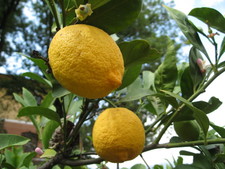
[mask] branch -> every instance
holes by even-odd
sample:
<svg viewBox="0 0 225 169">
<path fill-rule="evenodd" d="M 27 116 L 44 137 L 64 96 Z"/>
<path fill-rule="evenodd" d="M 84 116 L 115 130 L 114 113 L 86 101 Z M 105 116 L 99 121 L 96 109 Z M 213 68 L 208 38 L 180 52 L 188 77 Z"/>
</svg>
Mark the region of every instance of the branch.
<svg viewBox="0 0 225 169">
<path fill-rule="evenodd" d="M 80 159 L 79 160 L 65 159 L 61 160 L 60 164 L 72 166 L 79 166 L 93 164 L 98 164 L 102 162 L 103 161 L 105 161 L 101 158 L 98 158 L 94 159 L 84 159 L 86 160 Z"/>
<path fill-rule="evenodd" d="M 144 150 L 142 151 L 144 152 L 155 149 L 162 148 L 171 148 L 186 147 L 201 145 L 205 145 L 205 140 L 198 140 L 196 141 L 184 142 L 178 143 L 174 143 L 158 144 L 152 144 L 145 146 Z M 207 145 L 212 144 L 218 144 L 222 143 L 223 144 L 225 143 L 225 139 L 223 138 L 221 139 L 215 139 L 207 140 Z"/>
<path fill-rule="evenodd" d="M 63 157 L 63 155 L 61 154 L 57 154 L 57 155 L 48 161 L 38 168 L 39 169 L 50 169 L 55 165 L 59 163 L 59 161 L 62 161 Z"/>
</svg>

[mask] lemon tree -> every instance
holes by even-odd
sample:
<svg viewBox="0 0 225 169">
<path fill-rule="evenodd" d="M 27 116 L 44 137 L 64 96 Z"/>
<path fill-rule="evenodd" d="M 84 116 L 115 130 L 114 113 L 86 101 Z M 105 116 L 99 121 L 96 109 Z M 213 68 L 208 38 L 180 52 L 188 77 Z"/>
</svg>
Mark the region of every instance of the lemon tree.
<svg viewBox="0 0 225 169">
<path fill-rule="evenodd" d="M 183 164 L 183 157 L 179 157 L 172 168 L 225 168 L 224 150 L 216 151 L 225 141 L 225 129 L 210 121 L 208 114 L 214 112 L 222 103 L 218 98 L 212 97 L 207 101 L 196 101 L 197 97 L 202 94 L 211 83 L 225 71 L 223 57 L 225 50 L 225 39 L 220 44 L 217 42 L 218 30 L 221 34 L 225 33 L 225 20 L 223 15 L 215 9 L 207 8 L 195 8 L 188 14 L 205 22 L 209 32 L 205 32 L 189 20 L 188 16 L 180 11 L 164 6 L 192 46 L 187 57 L 188 63 L 178 63 L 177 55 L 173 41 L 168 39 L 166 54 L 162 57 L 157 49 L 152 49 L 150 42 L 145 40 L 136 40 L 124 42 L 118 44 L 110 36 L 114 33 L 118 33 L 130 25 L 137 17 L 141 9 L 142 0 L 113 0 L 67 1 L 59 1 L 58 5 L 55 1 L 46 0 L 55 20 L 51 30 L 55 33 L 49 47 L 48 59 L 44 58 L 36 53 L 35 58 L 24 55 L 37 65 L 43 73 L 43 77 L 31 72 L 24 75 L 48 86 L 49 92 L 41 101 L 37 101 L 33 93 L 23 88 L 22 95 L 14 94 L 16 100 L 23 106 L 17 116 L 28 116 L 36 128 L 41 142 L 43 146 L 38 148 L 38 153 L 45 153 L 40 157 L 45 157 L 50 159 L 38 159 L 42 162 L 39 169 L 58 167 L 72 167 L 100 163 L 99 167 L 103 168 L 108 165 L 107 161 L 117 163 L 117 169 L 120 163 L 128 164 L 125 162 L 140 156 L 144 163 L 131 167 L 150 168 L 150 158 L 144 158 L 145 152 L 160 148 L 193 147 L 199 152 L 192 152 L 180 151 L 181 155 L 193 155 L 193 164 Z M 215 59 L 212 59 L 202 41 L 203 37 L 207 39 L 215 50 Z M 161 63 L 154 72 L 143 68 L 143 65 L 154 64 L 155 59 L 162 59 Z M 168 141 L 162 144 L 162 139 L 173 124 L 177 134 L 167 135 Z M 9 147 L 9 143 L 5 143 L 5 147 Z M 0 159 L 6 159 L 3 154 Z"/>
</svg>

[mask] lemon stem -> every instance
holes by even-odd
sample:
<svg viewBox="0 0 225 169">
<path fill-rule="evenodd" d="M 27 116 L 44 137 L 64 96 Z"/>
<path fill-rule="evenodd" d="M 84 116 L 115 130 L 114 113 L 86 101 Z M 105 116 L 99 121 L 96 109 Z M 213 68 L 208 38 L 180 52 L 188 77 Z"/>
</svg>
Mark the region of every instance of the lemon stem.
<svg viewBox="0 0 225 169">
<path fill-rule="evenodd" d="M 147 167 L 149 169 L 150 169 L 150 167 L 147 163 L 143 156 L 142 155 L 141 153 L 140 156 Z"/>
<path fill-rule="evenodd" d="M 115 104 L 110 100 L 106 98 L 103 98 L 103 100 L 104 100 L 110 104 L 114 107 L 116 108 L 117 107 L 116 104 Z"/>
</svg>

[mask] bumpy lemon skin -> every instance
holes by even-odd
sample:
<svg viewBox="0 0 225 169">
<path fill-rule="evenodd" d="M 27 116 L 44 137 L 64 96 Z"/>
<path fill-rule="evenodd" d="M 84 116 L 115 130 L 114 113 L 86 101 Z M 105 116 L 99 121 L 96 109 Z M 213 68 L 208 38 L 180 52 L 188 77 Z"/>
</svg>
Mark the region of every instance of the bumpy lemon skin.
<svg viewBox="0 0 225 169">
<path fill-rule="evenodd" d="M 138 156 L 143 150 L 145 142 L 145 133 L 144 128 L 141 121 L 138 116 L 131 111 L 125 108 L 108 108 L 100 114 L 96 121 L 94 125 L 92 134 L 93 138 L 93 143 L 96 153 L 105 160 L 111 162 L 118 163 L 126 161 L 131 160 Z"/>
<path fill-rule="evenodd" d="M 111 37 L 107 33 L 100 29 L 96 27 L 88 25 L 80 24 L 75 25 L 67 26 L 57 32 L 53 38 L 50 44 L 48 52 L 50 65 L 54 76 L 61 85 L 68 90 L 77 95 L 91 99 L 100 98 L 106 96 L 121 85 L 124 71 L 124 63 L 121 51 L 117 45 Z"/>
</svg>

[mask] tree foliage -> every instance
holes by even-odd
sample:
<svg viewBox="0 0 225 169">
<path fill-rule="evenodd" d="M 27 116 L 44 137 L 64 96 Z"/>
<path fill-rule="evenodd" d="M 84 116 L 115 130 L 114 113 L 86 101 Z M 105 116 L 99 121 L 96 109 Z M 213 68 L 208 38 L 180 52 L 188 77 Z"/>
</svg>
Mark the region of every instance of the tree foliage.
<svg viewBox="0 0 225 169">
<path fill-rule="evenodd" d="M 225 132 L 224 127 L 213 124 L 208 117 L 208 113 L 212 113 L 222 104 L 219 99 L 213 96 L 207 101 L 196 101 L 195 99 L 204 92 L 209 85 L 218 77 L 225 72 L 225 65 L 222 59 L 224 53 L 225 39 L 219 45 L 217 42 L 217 30 L 222 34 L 225 32 L 224 24 L 225 20 L 219 12 L 211 8 L 197 8 L 192 10 L 189 14 L 203 21 L 209 29 L 209 32 L 205 32 L 197 28 L 197 26 L 189 20 L 188 16 L 178 10 L 165 6 L 164 7 L 177 24 L 179 28 L 192 46 L 186 63 L 179 63 L 176 54 L 176 46 L 173 41 L 168 38 L 164 56 L 159 52 L 161 47 L 156 45 L 154 49 L 148 40 L 136 40 L 135 33 L 131 39 L 124 37 L 125 42 L 119 42 L 118 45 L 123 54 L 125 66 L 125 72 L 121 87 L 104 98 L 94 99 L 90 99 L 79 97 L 60 86 L 49 71 L 49 67 L 48 60 L 44 58 L 37 52 L 35 58 L 22 54 L 28 59 L 38 66 L 43 73 L 44 77 L 31 72 L 26 73 L 27 76 L 51 88 L 48 93 L 39 104 L 30 91 L 24 88 L 22 95 L 14 94 L 15 99 L 24 107 L 19 111 L 18 116 L 28 116 L 36 128 L 40 139 L 43 145 L 43 149 L 44 153 L 41 158 L 45 162 L 40 165 L 41 169 L 56 167 L 63 168 L 66 166 L 72 167 L 100 163 L 99 168 L 105 168 L 107 165 L 102 158 L 96 158 L 91 155 L 96 155 L 92 146 L 92 141 L 91 130 L 94 122 L 99 113 L 104 109 L 110 107 L 126 107 L 134 111 L 140 118 L 145 127 L 146 138 L 146 144 L 142 153 L 160 148 L 191 147 L 195 148 L 199 152 L 180 151 L 180 155 L 186 155 L 193 156 L 193 163 L 185 165 L 181 156 L 171 164 L 167 168 L 185 169 L 186 168 L 221 168 L 225 168 L 224 160 L 225 161 L 223 144 L 225 143 Z M 73 10 L 86 3 L 82 0 L 72 1 L 67 0 L 56 3 L 52 0 L 45 0 L 55 20 L 53 24 L 54 32 L 67 25 L 77 23 L 84 23 L 93 25 L 103 29 L 110 34 L 113 33 L 119 33 L 131 24 L 139 14 L 142 1 L 136 0 L 135 7 L 130 1 L 124 0 L 101 0 L 91 1 L 94 15 L 88 16 L 84 21 L 79 21 Z M 194 140 L 185 140 L 173 134 L 169 140 L 165 143 L 161 143 L 162 138 L 171 126 L 176 122 L 194 120 L 199 127 L 200 133 L 199 137 Z M 7 161 L 7 159 L 13 159 L 14 154 L 21 153 L 17 151 L 10 151 L 5 149 L 0 161 L 4 167 L 13 166 L 18 167 L 30 165 L 23 162 L 16 165 Z M 215 60 L 208 54 L 200 35 L 211 43 L 215 50 Z M 141 69 L 144 64 L 149 63 L 154 63 L 158 58 L 162 61 L 155 71 L 145 70 Z M 106 18 L 113 20 L 114 15 L 121 16 L 122 20 L 115 20 L 111 22 L 104 22 Z M 131 168 L 146 168 L 141 164 L 136 164 Z M 4 142 L 5 147 L 14 146 L 6 142 Z M 210 66 L 206 66 L 203 60 L 207 60 Z M 34 156 L 30 155 L 24 155 L 24 158 L 30 158 Z M 157 165 L 153 168 L 163 168 L 163 166 Z M 216 18 L 221 18 L 219 22 L 215 22 Z M 93 20 L 102 18 L 102 20 L 95 21 Z M 146 162 L 141 154 L 140 157 Z M 111 10 L 116 8 L 116 12 Z M 151 122 L 146 121 L 151 118 Z M 149 164 L 145 163 L 149 169 Z M 17 144 L 16 140 L 12 143 Z"/>
<path fill-rule="evenodd" d="M 1 24 L 0 29 L 1 36 L 0 43 L 0 66 L 4 67 L 10 73 L 16 74 L 16 70 L 9 70 L 12 65 L 6 65 L 6 60 L 10 58 L 14 58 L 18 61 L 22 60 L 23 64 L 22 67 L 18 67 L 19 69 L 23 68 L 24 69 L 30 68 L 32 65 L 24 59 L 21 59 L 21 56 L 16 52 L 22 52 L 27 54 L 32 55 L 33 50 L 38 50 L 43 56 L 47 57 L 47 52 L 48 46 L 52 36 L 51 27 L 53 20 L 52 15 L 51 17 L 50 12 L 46 6 L 44 1 L 35 1 L 17 0 L 13 0 L 7 1 L 1 0 L 0 13 L 1 13 L 0 20 Z"/>
</svg>

